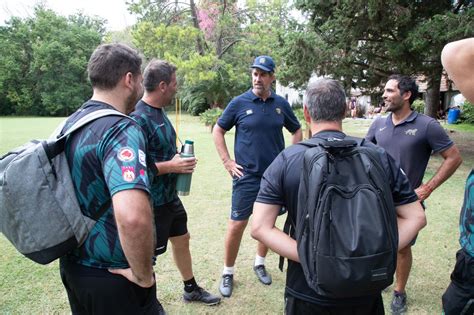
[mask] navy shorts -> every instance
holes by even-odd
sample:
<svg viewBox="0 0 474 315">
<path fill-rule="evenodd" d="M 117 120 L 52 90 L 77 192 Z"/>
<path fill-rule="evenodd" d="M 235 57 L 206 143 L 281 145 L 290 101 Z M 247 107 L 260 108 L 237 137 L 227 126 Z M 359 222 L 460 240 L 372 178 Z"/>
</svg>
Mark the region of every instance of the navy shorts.
<svg viewBox="0 0 474 315">
<path fill-rule="evenodd" d="M 175 200 L 160 206 L 154 208 L 154 214 L 157 244 L 155 251 L 155 255 L 160 255 L 166 252 L 169 237 L 174 237 L 184 235 L 188 233 L 187 224 L 187 214 L 183 205 L 180 199 L 176 198 Z"/>
<path fill-rule="evenodd" d="M 230 216 L 231 220 L 238 221 L 248 220 L 251 214 L 253 209 L 253 205 L 257 197 L 258 192 L 260 187 L 261 177 L 250 174 L 246 174 L 239 178 L 235 177 L 233 180 L 232 203 L 231 213 Z"/>
</svg>

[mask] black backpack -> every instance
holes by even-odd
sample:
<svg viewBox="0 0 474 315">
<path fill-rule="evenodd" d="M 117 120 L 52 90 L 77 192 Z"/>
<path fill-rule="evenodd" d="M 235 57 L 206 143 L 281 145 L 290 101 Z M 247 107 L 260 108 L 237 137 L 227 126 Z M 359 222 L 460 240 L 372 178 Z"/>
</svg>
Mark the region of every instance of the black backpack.
<svg viewBox="0 0 474 315">
<path fill-rule="evenodd" d="M 364 140 L 356 138 L 347 137 L 343 140 L 334 138 L 325 140 L 314 138 L 300 143 L 309 147 L 304 154 L 304 162 L 299 187 L 297 217 L 295 232 L 299 257 L 308 285 L 319 295 L 335 298 L 344 298 L 375 295 L 392 283 L 396 265 L 398 242 L 397 217 L 387 176 L 382 167 L 381 159 L 375 148 L 363 145 Z"/>
</svg>

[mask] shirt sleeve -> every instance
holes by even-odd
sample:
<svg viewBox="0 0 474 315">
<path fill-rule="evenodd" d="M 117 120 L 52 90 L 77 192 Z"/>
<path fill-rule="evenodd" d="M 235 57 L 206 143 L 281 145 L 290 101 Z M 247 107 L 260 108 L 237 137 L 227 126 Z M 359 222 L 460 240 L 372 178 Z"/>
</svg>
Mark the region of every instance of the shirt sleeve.
<svg viewBox="0 0 474 315">
<path fill-rule="evenodd" d="M 426 137 L 427 137 L 429 144 L 432 149 L 434 153 L 442 152 L 450 147 L 454 144 L 445 131 L 441 126 L 438 121 L 433 120 L 428 124 Z"/>
<path fill-rule="evenodd" d="M 146 143 L 141 127 L 129 120 L 128 121 L 119 123 L 109 130 L 99 142 L 98 149 L 100 153 L 105 180 L 108 188 L 112 196 L 119 191 L 133 189 L 140 189 L 149 193 L 149 179 L 147 174 L 146 153 Z"/>
<path fill-rule="evenodd" d="M 260 186 L 260 189 L 256 199 L 257 202 L 268 204 L 280 205 L 284 205 L 285 203 L 283 199 L 284 197 L 283 185 L 284 181 L 284 165 L 286 165 L 283 153 L 280 153 L 274 160 L 266 170 L 263 175 Z"/>
<path fill-rule="evenodd" d="M 231 129 L 232 127 L 236 125 L 237 121 L 236 120 L 237 109 L 238 107 L 234 97 L 234 99 L 227 105 L 223 113 L 218 120 L 217 123 L 220 127 L 227 131 Z"/>
<path fill-rule="evenodd" d="M 377 127 L 376 126 L 378 122 L 378 119 L 376 119 L 371 125 L 365 137 L 366 140 L 371 142 L 375 144 L 377 144 L 375 136 L 375 132 Z"/>
<path fill-rule="evenodd" d="M 284 111 L 284 125 L 287 130 L 292 134 L 296 132 L 297 130 L 301 128 L 301 126 L 298 120 L 290 106 L 289 103 L 285 101 L 285 103 L 283 107 Z"/>
<path fill-rule="evenodd" d="M 408 178 L 399 165 L 388 153 L 384 153 L 385 157 L 385 162 L 387 170 L 390 176 L 390 180 L 389 180 L 392 191 L 392 195 L 395 207 L 396 206 L 402 205 L 417 201 L 418 197 L 411 186 Z"/>
</svg>

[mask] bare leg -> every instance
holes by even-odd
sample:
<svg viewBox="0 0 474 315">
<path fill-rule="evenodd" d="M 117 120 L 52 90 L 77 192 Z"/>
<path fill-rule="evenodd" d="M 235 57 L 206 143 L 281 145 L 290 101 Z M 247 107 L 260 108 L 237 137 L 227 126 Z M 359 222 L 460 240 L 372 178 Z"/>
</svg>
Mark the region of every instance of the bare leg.
<svg viewBox="0 0 474 315">
<path fill-rule="evenodd" d="M 397 259 L 396 280 L 396 284 L 394 289 L 399 292 L 404 293 L 409 276 L 412 265 L 412 259 L 413 261 L 412 255 L 411 246 L 408 246 L 398 252 Z"/>
<path fill-rule="evenodd" d="M 192 260 L 189 247 L 190 233 L 185 234 L 180 236 L 174 237 L 170 237 L 169 239 L 172 245 L 172 249 L 174 261 L 182 277 L 183 281 L 190 280 L 193 276 L 192 264 Z"/>
<path fill-rule="evenodd" d="M 225 266 L 230 267 L 234 266 L 238 253 L 243 233 L 248 223 L 248 220 L 239 221 L 229 220 L 227 230 L 226 232 L 225 245 L 224 262 Z"/>
</svg>

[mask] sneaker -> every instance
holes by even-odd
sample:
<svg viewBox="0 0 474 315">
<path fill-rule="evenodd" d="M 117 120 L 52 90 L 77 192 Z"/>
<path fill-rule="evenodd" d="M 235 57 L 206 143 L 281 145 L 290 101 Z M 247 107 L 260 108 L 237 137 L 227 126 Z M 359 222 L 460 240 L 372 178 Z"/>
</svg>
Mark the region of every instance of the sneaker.
<svg viewBox="0 0 474 315">
<path fill-rule="evenodd" d="M 183 298 L 185 302 L 192 302 L 194 301 L 201 302 L 206 305 L 210 305 L 208 306 L 219 304 L 221 300 L 221 298 L 210 293 L 200 287 L 195 288 L 192 292 L 188 292 L 184 291 Z"/>
<path fill-rule="evenodd" d="M 407 297 L 406 293 L 400 293 L 396 291 L 394 291 L 393 298 L 391 303 L 391 307 L 392 315 L 399 315 L 403 314 L 407 312 L 407 307 L 406 303 L 407 301 Z"/>
<path fill-rule="evenodd" d="M 222 296 L 226 297 L 230 297 L 232 295 L 233 287 L 233 275 L 229 274 L 224 274 L 223 276 L 222 274 L 222 279 L 219 288 L 219 290 Z"/>
<path fill-rule="evenodd" d="M 268 274 L 264 265 L 257 265 L 259 266 L 254 266 L 254 268 L 253 268 L 260 282 L 266 285 L 270 285 L 272 283 L 272 279 L 270 274 L 269 273 Z"/>
</svg>

